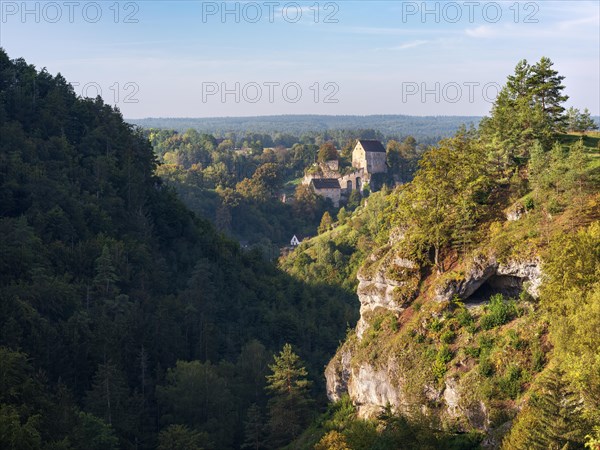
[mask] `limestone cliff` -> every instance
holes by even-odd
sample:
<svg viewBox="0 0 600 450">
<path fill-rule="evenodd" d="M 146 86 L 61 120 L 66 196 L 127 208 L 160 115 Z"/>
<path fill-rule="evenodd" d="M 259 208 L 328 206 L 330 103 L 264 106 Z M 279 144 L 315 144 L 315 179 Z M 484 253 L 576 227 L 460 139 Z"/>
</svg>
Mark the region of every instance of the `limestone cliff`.
<svg viewBox="0 0 600 450">
<path fill-rule="evenodd" d="M 496 256 L 479 254 L 463 259 L 452 271 L 442 276 L 426 273 L 419 265 L 402 254 L 401 238 L 400 240 L 375 252 L 358 272 L 358 295 L 360 302 L 360 317 L 354 334 L 341 347 L 326 369 L 327 390 L 330 400 L 335 401 L 347 393 L 357 408 L 359 416 L 364 418 L 375 417 L 387 404 L 395 411 L 409 416 L 418 414 L 429 419 L 437 426 L 452 427 L 466 431 L 478 430 L 487 434 L 487 447 L 494 447 L 497 443 L 494 433 L 503 427 L 518 406 L 512 401 L 499 400 L 490 395 L 483 395 L 478 387 L 484 384 L 486 359 L 470 350 L 478 331 L 460 331 L 451 300 L 460 299 L 473 314 L 474 320 L 485 312 L 486 302 L 494 293 L 503 293 L 507 296 L 518 297 L 521 291 L 528 293 L 528 299 L 537 297 L 542 275 L 539 259 L 511 259 L 500 261 Z M 519 330 L 521 321 L 511 326 Z M 444 359 L 443 351 L 451 355 Z"/>
<path fill-rule="evenodd" d="M 368 325 L 368 318 L 372 312 L 379 308 L 399 313 L 404 310 L 415 297 L 420 279 L 420 267 L 414 262 L 400 256 L 388 246 L 379 251 L 378 254 L 371 255 L 366 264 L 362 267 L 357 276 L 359 283 L 357 291 L 360 302 L 360 317 L 356 330 L 357 336 L 361 338 Z"/>
</svg>

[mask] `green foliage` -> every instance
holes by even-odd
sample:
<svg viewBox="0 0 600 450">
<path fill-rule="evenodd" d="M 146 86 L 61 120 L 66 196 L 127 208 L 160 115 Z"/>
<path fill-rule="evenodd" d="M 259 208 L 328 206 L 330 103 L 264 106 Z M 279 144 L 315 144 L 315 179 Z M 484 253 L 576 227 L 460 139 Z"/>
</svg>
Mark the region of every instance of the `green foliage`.
<svg viewBox="0 0 600 450">
<path fill-rule="evenodd" d="M 237 151 L 231 146 L 215 145 L 215 138 L 211 135 L 201 135 L 192 129 L 180 134 L 173 131 L 150 130 L 146 132 L 151 140 L 156 154 L 166 163 L 158 167 L 157 173 L 168 185 L 173 186 L 186 205 L 196 213 L 211 220 L 220 231 L 252 247 L 260 248 L 270 260 L 279 257 L 279 248 L 288 244 L 292 235 L 309 236 L 315 234 L 319 219 L 327 207 L 323 199 L 314 195 L 305 185 L 299 185 L 296 194 L 296 200 L 293 204 L 281 202 L 280 198 L 284 193 L 290 198 L 294 184 L 288 181 L 300 176 L 304 167 L 314 162 L 314 157 L 307 154 L 312 146 L 298 143 L 290 148 L 279 147 L 263 151 L 258 142 L 267 142 L 266 136 L 255 136 L 249 139 L 261 149 L 253 154 L 243 151 Z M 244 138 L 240 137 L 239 145 L 243 145 Z"/>
<path fill-rule="evenodd" d="M 478 358 L 480 354 L 481 349 L 479 347 L 475 346 L 468 346 L 463 348 L 464 353 L 468 356 L 472 358 Z"/>
<path fill-rule="evenodd" d="M 219 442 L 222 447 L 229 447 L 232 443 L 232 436 L 230 431 L 236 420 L 233 404 L 233 398 L 226 381 L 218 372 L 217 368 L 213 366 L 208 362 L 204 363 L 197 361 L 188 362 L 178 361 L 175 367 L 168 370 L 164 386 L 158 386 L 156 393 L 159 404 L 163 410 L 163 421 L 167 424 L 183 424 L 195 430 L 206 433 L 212 442 Z"/>
<path fill-rule="evenodd" d="M 247 414 L 247 418 L 244 424 L 244 435 L 245 439 L 242 448 L 247 448 L 257 450 L 259 450 L 266 447 L 267 439 L 266 441 L 267 431 L 263 416 L 259 406 L 255 403 L 248 408 Z"/>
<path fill-rule="evenodd" d="M 466 307 L 462 306 L 460 306 L 456 313 L 456 317 L 460 325 L 464 327 L 468 327 L 474 323 L 474 319 L 472 315 Z"/>
<path fill-rule="evenodd" d="M 268 366 L 272 373 L 267 376 L 267 390 L 272 394 L 268 404 L 269 410 L 269 441 L 273 447 L 278 448 L 296 438 L 308 423 L 309 418 L 311 401 L 309 393 L 310 381 L 306 378 L 307 372 L 298 356 L 293 352 L 290 344 L 285 344 L 280 354 L 274 356 L 274 364 Z"/>
<path fill-rule="evenodd" d="M 357 272 L 368 254 L 372 251 L 373 247 L 387 241 L 389 230 L 384 223 L 384 210 L 387 205 L 387 199 L 391 194 L 381 191 L 371 195 L 368 204 L 355 211 L 346 221 L 345 225 L 336 227 L 329 233 L 323 236 L 318 236 L 301 245 L 299 249 L 287 257 L 281 264 L 284 270 L 294 276 L 306 282 L 316 284 L 329 283 L 341 286 L 347 292 L 346 301 L 351 303 L 356 301 Z"/>
<path fill-rule="evenodd" d="M 325 233 L 331 229 L 333 222 L 333 221 L 330 214 L 326 211 L 323 215 L 319 226 L 318 229 L 319 234 Z"/>
<path fill-rule="evenodd" d="M 490 147 L 491 162 L 500 176 L 506 175 L 516 165 L 521 165 L 528 156 L 531 147 L 537 140 L 545 150 L 550 147 L 555 134 L 563 128 L 565 120 L 563 103 L 569 98 L 561 92 L 565 89 L 562 83 L 564 77 L 552 68 L 553 64 L 550 59 L 543 57 L 536 64 L 531 65 L 525 60 L 520 61 L 516 66 L 514 74 L 509 76 L 506 84 L 499 94 L 492 108 L 491 116 L 483 119 L 480 126 L 482 135 Z"/>
<path fill-rule="evenodd" d="M 511 299 L 505 299 L 502 294 L 496 294 L 491 297 L 489 303 L 485 306 L 486 312 L 481 318 L 480 322 L 482 329 L 487 330 L 503 325 L 516 317 L 518 311 L 517 310 L 516 303 Z"/>
<path fill-rule="evenodd" d="M 511 399 L 516 399 L 521 391 L 522 376 L 522 372 L 519 367 L 514 365 L 510 365 L 505 371 L 502 377 L 497 380 L 497 388 L 500 393 L 500 397 L 505 396 Z"/>
<path fill-rule="evenodd" d="M 78 425 L 73 434 L 69 439 L 75 447 L 73 448 L 95 450 L 115 450 L 119 448 L 118 443 L 118 439 L 112 427 L 108 424 L 94 415 L 78 411 L 77 416 Z"/>
<path fill-rule="evenodd" d="M 439 318 L 435 317 L 430 321 L 430 322 L 428 326 L 431 331 L 434 332 L 438 332 L 443 328 L 443 324 L 441 320 Z"/>
<path fill-rule="evenodd" d="M 599 450 L 597 449 L 600 448 L 600 426 L 595 426 L 594 429 L 594 434 L 586 435 L 585 439 L 586 439 L 585 449 L 595 450 Z"/>
<path fill-rule="evenodd" d="M 579 448 L 583 447 L 586 425 L 581 414 L 582 407 L 580 397 L 571 389 L 560 371 L 551 368 L 540 380 L 525 409 L 519 416 L 516 423 L 503 442 L 503 448 L 520 450 L 558 448 Z"/>
<path fill-rule="evenodd" d="M 266 147 L 282 145 L 289 148 L 296 143 L 313 143 L 331 140 L 340 148 L 344 149 L 348 142 L 352 143 L 356 138 L 373 139 L 383 139 L 384 135 L 389 136 L 413 136 L 420 142 L 431 144 L 438 140 L 440 136 L 451 136 L 462 123 L 477 123 L 479 116 L 447 116 L 425 117 L 402 115 L 353 116 L 347 115 L 324 116 L 320 115 L 284 116 L 264 116 L 237 118 L 191 118 L 187 119 L 177 118 L 155 118 L 130 120 L 135 124 L 152 130 L 153 133 L 159 133 L 158 129 L 175 130 L 182 132 L 193 129 L 201 133 L 217 132 L 223 137 L 234 140 L 238 148 L 259 140 Z M 309 158 L 309 163 L 314 162 L 314 153 Z"/>
<path fill-rule="evenodd" d="M 350 195 L 348 201 L 346 205 L 347 209 L 351 211 L 355 210 L 360 205 L 362 198 L 361 193 L 357 190 L 353 190 Z"/>
<path fill-rule="evenodd" d="M 571 106 L 566 113 L 566 127 L 567 131 L 578 132 L 583 134 L 585 132 L 598 129 L 598 126 L 592 118 L 588 109 L 586 107 L 583 112 Z"/>
<path fill-rule="evenodd" d="M 407 182 L 411 180 L 417 169 L 417 165 L 419 157 L 419 152 L 417 147 L 417 143 L 414 137 L 409 136 L 401 143 L 397 141 L 393 140 L 388 141 L 386 149 L 387 159 L 387 163 L 392 173 L 397 175 L 401 182 Z"/>
<path fill-rule="evenodd" d="M 569 382 L 573 383 L 585 400 L 586 413 L 595 420 L 600 420 L 600 354 L 597 344 L 597 331 L 600 327 L 600 224 L 596 222 L 574 234 L 556 236 L 549 248 L 544 267 L 546 279 L 542 287 L 541 304 L 547 316 L 550 332 L 556 360 Z"/>
<path fill-rule="evenodd" d="M 315 450 L 351 450 L 348 444 L 344 435 L 334 430 L 333 430 L 324 435 L 323 437 L 314 447 Z"/>
<path fill-rule="evenodd" d="M 532 194 L 537 205 L 543 205 L 553 214 L 557 214 L 572 204 L 581 207 L 582 196 L 588 193 L 595 184 L 589 165 L 589 158 L 581 140 L 572 144 L 567 151 L 558 141 L 549 152 L 544 152 L 540 144 L 534 145 L 529 163 L 530 183 L 533 190 Z"/>
<path fill-rule="evenodd" d="M 41 437 L 39 431 L 39 417 L 35 416 L 29 417 L 26 422 L 22 424 L 17 409 L 9 405 L 0 404 L 0 447 L 9 450 L 30 450 L 41 449 Z"/>
<path fill-rule="evenodd" d="M 325 162 L 339 159 L 338 158 L 338 153 L 335 146 L 332 142 L 327 142 L 320 146 L 318 154 L 318 162 Z"/>
<path fill-rule="evenodd" d="M 405 248 L 418 259 L 426 259 L 430 249 L 433 249 L 433 263 L 440 273 L 445 271 L 443 252 L 451 247 L 455 247 L 465 252 L 474 242 L 477 223 L 486 212 L 485 200 L 491 185 L 485 162 L 485 148 L 477 140 L 475 129 L 468 130 L 461 128 L 453 138 L 441 140 L 437 147 L 429 149 L 423 156 L 414 179 L 406 188 L 400 191 L 388 210 L 392 225 L 401 226 L 405 229 Z"/>
<path fill-rule="evenodd" d="M 437 359 L 445 364 L 446 364 L 451 361 L 453 357 L 453 353 L 450 348 L 446 345 L 442 345 L 438 352 L 437 357 Z"/>
<path fill-rule="evenodd" d="M 447 432 L 434 431 L 425 424 L 418 420 L 409 420 L 393 412 L 389 405 L 381 410 L 381 412 L 376 420 L 362 420 L 355 418 L 349 418 L 337 426 L 326 425 L 314 441 L 314 447 L 302 447 L 307 448 L 325 449 L 334 448 L 358 450 L 395 450 L 400 448 L 419 449 L 441 448 L 448 449 L 478 449 L 482 437 L 476 433 L 464 434 L 454 434 Z"/>
<path fill-rule="evenodd" d="M 344 225 L 345 224 L 347 220 L 349 215 L 345 208 L 346 207 L 341 207 L 339 211 L 338 212 L 337 219 L 340 225 Z"/>
<path fill-rule="evenodd" d="M 440 341 L 445 344 L 449 344 L 453 342 L 456 337 L 456 333 L 454 331 L 450 330 L 445 330 L 440 336 Z"/>
<path fill-rule="evenodd" d="M 144 133 L 125 123 L 119 112 L 99 100 L 79 99 L 64 78 L 52 76 L 0 51 L 0 203 L 0 375 L 0 404 L 6 405 L 6 425 L 16 431 L 13 410 L 17 410 L 21 432 L 39 435 L 41 447 L 58 449 L 119 448 L 154 449 L 161 429 L 181 424 L 211 440 L 201 447 L 236 448 L 243 444 L 244 418 L 252 402 L 266 408 L 265 379 L 268 355 L 288 340 L 304 354 L 307 367 L 317 375 L 334 351 L 356 313 L 348 292 L 326 282 L 310 285 L 278 270 L 256 251 L 242 251 L 238 245 L 220 235 L 208 222 L 195 216 L 177 197 L 173 189 L 156 176 L 157 158 Z M 165 171 L 178 164 L 172 175 L 183 179 L 191 189 L 204 189 L 208 178 L 221 191 L 199 198 L 209 208 L 222 206 L 220 223 L 262 228 L 261 233 L 281 233 L 289 243 L 291 205 L 270 201 L 272 213 L 257 214 L 252 225 L 235 204 L 248 201 L 232 189 L 239 180 L 228 178 L 227 159 L 210 160 L 214 155 L 231 151 L 231 144 L 217 145 L 213 137 L 189 131 L 181 135 L 160 131 L 164 152 L 159 154 Z M 248 175 L 269 195 L 279 189 L 279 174 L 273 171 L 278 152 L 267 152 Z M 315 375 L 314 393 L 319 405 L 325 402 L 323 380 Z M 214 389 L 200 390 L 214 382 Z M 97 446 L 90 436 L 99 436 Z M 211 165 L 214 173 L 204 171 Z"/>
<path fill-rule="evenodd" d="M 453 353 L 447 344 L 443 344 L 437 352 L 435 359 L 432 366 L 433 373 L 437 380 L 442 380 L 447 371 L 447 364 L 451 361 L 453 357 Z"/>
<path fill-rule="evenodd" d="M 315 160 L 317 137 L 270 136 L 257 133 L 222 142 L 193 130 L 181 133 L 151 130 L 145 134 L 124 123 L 119 113 L 99 100 L 80 100 L 62 77 L 54 77 L 0 51 L 0 196 L 3 214 L 0 224 L 0 446 L 8 448 L 98 449 L 127 448 L 240 448 L 282 447 L 302 432 L 314 410 L 324 403 L 322 377 L 315 376 L 314 391 L 307 373 L 319 374 L 350 323 L 356 321 L 356 274 L 374 248 L 388 245 L 391 229 L 397 228 L 404 237 L 389 254 L 401 247 L 405 257 L 433 263 L 440 272 L 487 237 L 488 228 L 496 243 L 518 228 L 525 248 L 532 241 L 550 243 L 544 262 L 545 279 L 539 304 L 553 344 L 552 362 L 562 370 L 560 380 L 544 381 L 516 421 L 515 442 L 529 442 L 524 430 L 551 430 L 541 438 L 541 448 L 562 444 L 561 439 L 580 446 L 599 418 L 600 376 L 597 341 L 599 293 L 599 224 L 574 234 L 566 232 L 595 217 L 597 181 L 586 140 L 551 147 L 562 122 L 562 81 L 547 58 L 534 66 L 520 63 L 480 132 L 463 129 L 425 153 L 415 180 L 393 192 L 375 192 L 361 205 L 360 192 L 353 193 L 346 212 L 337 216 L 342 225 L 308 242 L 282 263 L 286 274 L 265 261 L 259 251 L 244 251 L 182 205 L 171 184 L 196 211 L 208 211 L 221 230 L 266 248 L 289 240 L 289 230 L 314 230 L 326 207 L 308 191 L 297 188 L 298 202 L 292 206 L 275 200 L 286 180 L 297 180 L 303 168 Z M 410 374 L 409 395 L 421 401 L 423 383 L 445 378 L 455 349 L 472 340 L 457 324 L 478 335 L 478 346 L 464 352 L 480 361 L 472 376 L 485 377 L 478 393 L 511 405 L 546 362 L 544 337 L 502 327 L 520 313 L 513 301 L 494 296 L 480 321 L 481 333 L 467 309 L 431 324 L 427 339 L 419 325 L 411 324 L 415 337 L 405 338 L 397 320 L 382 318 L 377 327 L 381 336 L 392 330 L 403 370 Z M 355 420 L 350 404 L 342 405 L 324 425 L 331 441 L 355 449 L 389 448 L 476 447 L 476 438 L 451 436 L 385 411 L 376 423 Z M 388 149 L 388 159 L 399 173 L 411 177 L 419 150 L 409 139 Z M 488 225 L 505 207 L 503 197 L 518 194 L 530 212 L 520 223 Z M 361 349 L 372 357 L 385 356 L 387 343 L 375 341 Z M 548 213 L 574 212 L 557 229 L 544 228 L 551 220 Z M 301 362 L 288 344 L 269 367 L 266 356 L 290 341 L 307 362 Z M 334 133 L 347 164 L 348 142 L 353 133 Z M 423 319 L 423 309 L 418 302 L 410 312 Z M 513 170 L 530 156 L 528 170 Z M 371 261 L 362 270 L 375 271 L 381 267 Z M 514 246 L 520 239 L 505 239 L 504 248 Z M 163 165 L 159 169 L 147 135 Z"/>
<path fill-rule="evenodd" d="M 161 431 L 158 437 L 158 443 L 157 450 L 203 450 L 207 438 L 200 433 L 189 428 L 183 425 L 170 425 Z"/>
<path fill-rule="evenodd" d="M 119 428 L 126 428 L 129 420 L 127 416 L 129 394 L 126 382 L 123 374 L 119 368 L 110 362 L 104 364 L 99 364 L 96 372 L 93 378 L 92 387 L 88 392 L 85 399 L 86 409 L 97 417 L 101 418 L 109 425 L 117 424 Z"/>
<path fill-rule="evenodd" d="M 524 207 L 529 211 L 534 209 L 535 205 L 535 203 L 532 197 L 527 197 L 525 200 Z"/>
</svg>

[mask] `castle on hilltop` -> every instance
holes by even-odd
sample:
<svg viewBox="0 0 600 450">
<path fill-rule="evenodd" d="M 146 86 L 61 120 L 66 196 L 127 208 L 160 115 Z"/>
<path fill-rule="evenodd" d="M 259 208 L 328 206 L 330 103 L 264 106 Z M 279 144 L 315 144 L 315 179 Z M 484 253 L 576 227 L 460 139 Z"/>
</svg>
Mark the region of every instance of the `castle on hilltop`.
<svg viewBox="0 0 600 450">
<path fill-rule="evenodd" d="M 342 197 L 348 197 L 353 190 L 361 192 L 366 183 L 373 189 L 374 176 L 380 174 L 387 174 L 386 153 L 385 148 L 379 140 L 358 139 L 352 153 L 352 166 L 354 170 L 343 175 L 339 172 L 339 162 L 335 160 L 319 164 L 318 170 L 305 175 L 303 184 L 310 186 L 315 193 L 331 200 L 335 207 L 339 207 Z"/>
</svg>

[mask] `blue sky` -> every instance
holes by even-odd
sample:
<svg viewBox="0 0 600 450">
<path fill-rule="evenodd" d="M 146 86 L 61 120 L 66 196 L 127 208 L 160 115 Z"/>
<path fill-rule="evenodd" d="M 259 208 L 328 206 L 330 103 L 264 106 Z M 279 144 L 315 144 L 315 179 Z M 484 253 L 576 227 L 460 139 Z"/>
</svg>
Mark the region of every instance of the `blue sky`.
<svg viewBox="0 0 600 450">
<path fill-rule="evenodd" d="M 520 58 L 533 62 L 548 55 L 565 79 L 570 106 L 587 107 L 597 116 L 600 112 L 600 1 L 476 2 L 410 2 L 392 1 L 284 2 L 116 1 L 28 2 L 1 0 L 0 44 L 12 58 L 20 57 L 53 73 L 61 72 L 68 80 L 77 83 L 76 92 L 93 96 L 98 89 L 108 103 L 117 104 L 126 117 L 196 117 L 289 114 L 400 114 L 423 115 L 485 115 L 489 110 L 491 101 Z M 223 17 L 224 9 L 232 11 Z"/>
</svg>

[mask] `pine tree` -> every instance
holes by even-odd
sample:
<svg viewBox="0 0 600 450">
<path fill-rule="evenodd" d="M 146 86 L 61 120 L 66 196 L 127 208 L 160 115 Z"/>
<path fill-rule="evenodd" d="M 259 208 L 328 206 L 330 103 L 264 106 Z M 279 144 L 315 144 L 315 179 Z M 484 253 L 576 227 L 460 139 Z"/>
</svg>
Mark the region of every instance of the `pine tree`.
<svg viewBox="0 0 600 450">
<path fill-rule="evenodd" d="M 529 182 L 533 191 L 534 198 L 538 201 L 544 196 L 544 193 L 548 187 L 547 176 L 547 169 L 549 162 L 548 155 L 544 151 L 540 143 L 536 142 L 532 148 L 528 165 L 528 174 Z"/>
<path fill-rule="evenodd" d="M 294 353 L 290 344 L 285 344 L 280 354 L 274 356 L 275 363 L 269 366 L 272 374 L 267 376 L 267 390 L 272 396 L 268 403 L 269 413 L 269 441 L 273 447 L 279 448 L 298 436 L 307 424 L 309 419 L 310 406 L 312 402 L 309 391 L 311 383 L 307 378 L 307 373 L 299 356 Z"/>
<path fill-rule="evenodd" d="M 565 77 L 558 74 L 558 71 L 552 69 L 553 63 L 548 57 L 542 57 L 538 63 L 531 67 L 531 74 L 526 83 L 528 86 L 534 102 L 540 105 L 553 131 L 558 131 L 564 128 L 566 119 L 564 113 L 565 109 L 562 105 L 569 97 L 561 92 L 566 88 L 562 83 Z"/>
<path fill-rule="evenodd" d="M 565 110 L 562 104 L 569 98 L 561 92 L 565 89 L 562 83 L 564 77 L 552 68 L 553 62 L 544 56 L 539 62 L 532 66 L 525 60 L 518 62 L 513 75 L 508 76 L 506 85 L 502 88 L 492 108 L 491 116 L 481 122 L 481 131 L 485 141 L 493 143 L 498 148 L 494 153 L 498 162 L 507 159 L 510 164 L 520 165 L 523 158 L 527 158 L 532 144 L 537 140 L 543 145 L 544 149 L 549 149 L 554 139 L 554 134 L 565 128 L 566 120 Z"/>
<path fill-rule="evenodd" d="M 571 146 L 566 161 L 566 167 L 567 171 L 566 176 L 566 180 L 567 189 L 571 192 L 570 198 L 581 196 L 586 186 L 587 178 L 587 167 L 588 163 L 584 147 L 583 141 L 580 140 Z"/>
<path fill-rule="evenodd" d="M 573 448 L 581 447 L 584 441 L 586 426 L 582 418 L 582 401 L 580 396 L 573 391 L 563 378 L 563 373 L 556 369 L 551 369 L 541 379 L 537 391 L 532 394 L 527 406 L 520 414 L 515 424 L 503 443 L 503 448 L 509 450 L 538 450 Z"/>
<path fill-rule="evenodd" d="M 585 108 L 583 112 L 577 117 L 576 126 L 575 130 L 582 133 L 582 134 L 588 131 L 594 130 L 598 130 L 598 125 L 592 118 L 588 108 Z"/>
<path fill-rule="evenodd" d="M 577 131 L 578 127 L 578 121 L 581 113 L 580 113 L 579 109 L 573 108 L 575 107 L 570 107 L 566 112 L 566 127 L 567 131 L 572 132 Z"/>
<path fill-rule="evenodd" d="M 330 230 L 332 226 L 333 222 L 331 215 L 326 211 L 323 215 L 320 224 L 318 228 L 318 233 L 321 234 L 326 232 Z"/>
</svg>

